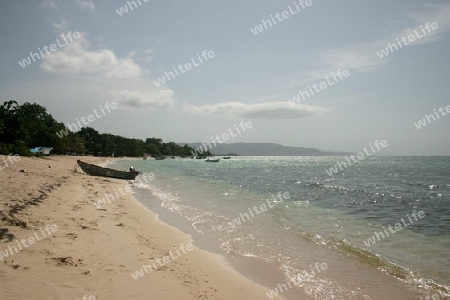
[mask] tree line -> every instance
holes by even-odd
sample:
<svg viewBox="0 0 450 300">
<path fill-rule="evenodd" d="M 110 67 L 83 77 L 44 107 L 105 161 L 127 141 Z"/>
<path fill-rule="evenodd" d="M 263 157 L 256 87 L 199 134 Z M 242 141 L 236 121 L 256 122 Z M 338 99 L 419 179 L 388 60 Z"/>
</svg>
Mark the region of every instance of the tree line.
<svg viewBox="0 0 450 300">
<path fill-rule="evenodd" d="M 69 131 L 62 122 L 58 122 L 48 113 L 46 108 L 38 104 L 25 103 L 20 106 L 14 99 L 3 103 L 0 107 L 0 154 L 18 154 L 22 156 L 31 156 L 30 148 L 39 147 L 53 147 L 52 154 L 79 154 L 101 156 L 126 156 L 135 157 L 147 155 L 156 156 L 191 156 L 194 149 L 186 144 L 182 146 L 172 142 L 165 143 L 161 138 L 149 138 L 145 140 L 124 137 L 107 133 L 100 133 L 91 127 L 84 127 L 76 132 Z M 57 132 L 68 132 L 58 136 Z"/>
</svg>

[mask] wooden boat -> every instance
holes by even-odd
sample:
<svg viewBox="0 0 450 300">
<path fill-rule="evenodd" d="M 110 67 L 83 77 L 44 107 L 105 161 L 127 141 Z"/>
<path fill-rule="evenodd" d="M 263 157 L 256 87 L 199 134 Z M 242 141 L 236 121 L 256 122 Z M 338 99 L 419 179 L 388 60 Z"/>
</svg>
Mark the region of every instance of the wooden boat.
<svg viewBox="0 0 450 300">
<path fill-rule="evenodd" d="M 230 156 L 224 156 L 223 159 L 230 159 Z"/>
<path fill-rule="evenodd" d="M 94 176 L 99 176 L 115 178 L 122 179 L 130 180 L 134 180 L 135 178 L 139 173 L 138 171 L 131 171 L 129 172 L 125 171 L 121 171 L 108 168 L 104 168 L 96 165 L 83 162 L 79 160 L 77 160 L 78 165 L 80 166 L 83 171 L 89 175 Z"/>
<path fill-rule="evenodd" d="M 221 160 L 219 159 L 213 159 L 209 158 L 204 161 L 209 162 L 218 162 Z"/>
</svg>

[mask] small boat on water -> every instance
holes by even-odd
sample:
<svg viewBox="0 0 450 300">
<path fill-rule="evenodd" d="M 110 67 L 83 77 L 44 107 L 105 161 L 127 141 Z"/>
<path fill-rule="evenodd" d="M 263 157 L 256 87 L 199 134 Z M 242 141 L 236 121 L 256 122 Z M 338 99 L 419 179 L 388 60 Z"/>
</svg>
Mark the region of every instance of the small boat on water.
<svg viewBox="0 0 450 300">
<path fill-rule="evenodd" d="M 224 156 L 223 159 L 230 159 L 230 156 Z"/>
<path fill-rule="evenodd" d="M 126 171 L 121 171 L 108 168 L 104 168 L 96 165 L 83 162 L 79 160 L 77 160 L 78 165 L 80 166 L 83 171 L 89 175 L 94 176 L 100 176 L 114 178 L 129 180 L 134 180 L 135 178 L 139 173 L 138 171 L 133 170 L 128 172 Z"/>
<path fill-rule="evenodd" d="M 209 158 L 204 161 L 206 162 L 218 162 L 221 160 L 219 159 L 213 159 Z"/>
</svg>

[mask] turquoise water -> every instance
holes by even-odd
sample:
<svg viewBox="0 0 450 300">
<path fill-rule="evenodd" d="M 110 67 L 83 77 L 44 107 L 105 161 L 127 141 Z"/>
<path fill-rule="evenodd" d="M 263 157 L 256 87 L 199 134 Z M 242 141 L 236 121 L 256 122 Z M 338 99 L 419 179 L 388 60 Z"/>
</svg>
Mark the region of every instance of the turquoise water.
<svg viewBox="0 0 450 300">
<path fill-rule="evenodd" d="M 449 288 L 450 274 L 450 157 L 372 157 L 329 177 L 325 170 L 335 165 L 343 157 L 233 157 L 216 163 L 206 163 L 202 160 L 180 159 L 158 161 L 142 160 L 132 162 L 138 171 L 154 173 L 156 178 L 149 186 L 140 186 L 136 194 L 137 198 L 150 208 L 169 219 L 176 216 L 179 227 L 186 232 L 210 240 L 209 246 L 226 255 L 256 258 L 264 262 L 277 264 L 286 277 L 292 278 L 302 270 L 327 256 L 322 251 L 342 252 L 413 287 L 445 290 Z M 355 287 L 340 285 L 339 280 L 324 276 L 302 286 L 319 299 L 324 295 L 335 294 L 336 298 L 357 299 Z M 132 163 L 127 161 L 117 161 L 114 166 L 125 169 Z M 248 209 L 266 204 L 266 212 L 252 210 L 253 216 Z M 374 244 L 367 244 L 369 238 L 373 238 L 375 232 L 383 232 L 384 237 L 379 234 Z M 289 193 L 289 199 L 275 198 L 280 193 Z M 229 225 L 236 218 L 242 224 Z M 394 229 L 395 224 L 399 230 L 394 233 L 387 228 Z M 363 298 L 370 299 L 365 293 Z"/>
</svg>

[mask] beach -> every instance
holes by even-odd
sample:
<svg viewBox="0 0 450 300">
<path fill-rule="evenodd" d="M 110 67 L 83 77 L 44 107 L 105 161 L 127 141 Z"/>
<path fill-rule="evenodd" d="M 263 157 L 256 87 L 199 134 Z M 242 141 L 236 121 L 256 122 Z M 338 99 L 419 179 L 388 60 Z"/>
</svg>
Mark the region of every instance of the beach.
<svg viewBox="0 0 450 300">
<path fill-rule="evenodd" d="M 449 89 L 444 76 L 450 67 L 447 50 L 450 46 L 450 2 L 437 0 L 350 2 L 304 0 L 288 3 L 273 1 L 234 2 L 154 1 L 39 0 L 2 2 L 0 63 L 2 70 L 0 90 L 0 300 L 42 299 L 93 300 L 101 299 L 340 300 L 450 300 L 450 116 Z"/>
<path fill-rule="evenodd" d="M 115 168 L 124 169 L 131 164 L 144 173 L 149 172 L 155 175 L 151 183 L 134 184 L 135 198 L 146 207 L 157 214 L 161 220 L 191 236 L 198 247 L 226 258 L 236 270 L 257 283 L 270 288 L 272 293 L 266 294 L 268 298 L 284 297 L 290 299 L 424 299 L 431 298 L 448 299 L 448 240 L 445 225 L 449 185 L 447 178 L 449 159 L 443 158 L 377 157 L 359 162 L 357 167 L 349 167 L 343 176 L 330 177 L 324 170 L 342 157 L 287 157 L 239 156 L 213 164 L 194 159 L 180 159 L 117 161 L 111 165 Z M 422 173 L 431 174 L 423 181 Z"/>
<path fill-rule="evenodd" d="M 445 257 L 446 241 L 404 230 L 374 242 L 367 251 L 356 243 L 371 228 L 356 219 L 350 219 L 341 211 L 325 209 L 304 200 L 309 198 L 311 184 L 289 183 L 290 188 L 265 183 L 271 176 L 248 182 L 249 188 L 238 184 L 256 170 L 263 169 L 276 173 L 277 168 L 297 170 L 296 163 L 308 164 L 305 159 L 287 158 L 235 158 L 227 162 L 211 165 L 198 160 L 182 159 L 160 161 L 135 159 L 64 156 L 10 158 L 2 156 L 0 161 L 13 163 L 3 164 L 0 173 L 1 190 L 0 205 L 0 299 L 279 299 L 433 299 L 449 299 L 444 283 L 446 278 Z M 132 164 L 142 173 L 133 181 L 86 175 L 76 164 L 78 158 L 90 163 L 125 170 Z M 330 199 L 334 199 L 329 190 L 335 187 L 313 184 L 318 196 L 325 187 Z M 316 158 L 309 171 L 322 170 L 324 159 Z M 414 264 L 407 259 L 425 251 L 430 253 Z M 257 188 L 283 192 L 273 192 L 271 197 L 260 197 Z M 416 223 L 409 224 L 408 229 L 428 219 L 419 213 Z M 435 188 L 444 191 L 449 187 L 439 183 Z M 325 158 L 326 165 L 335 158 Z M 431 265 L 426 270 L 421 261 Z M 385 251 L 399 248 L 398 253 Z M 433 254 L 429 249 L 431 244 L 435 248 Z M 443 264 L 441 269 L 431 264 Z M 361 200 L 374 197 L 365 195 Z"/>
<path fill-rule="evenodd" d="M 198 249 L 189 236 L 161 222 L 156 215 L 137 202 L 131 194 L 127 193 L 106 204 L 103 208 L 97 208 L 94 203 L 113 190 L 124 189 L 128 182 L 123 180 L 85 175 L 76 165 L 76 156 L 52 156 L 43 158 L 24 157 L 0 171 L 0 208 L 1 212 L 0 243 L 1 262 L 0 267 L 0 299 L 18 299 L 266 299 L 269 289 L 256 284 L 233 269 L 221 256 Z M 84 161 L 101 164 L 113 159 L 109 158 L 83 157 Z M 148 265 L 146 274 L 136 279 L 131 275 L 144 266 Z"/>
</svg>

